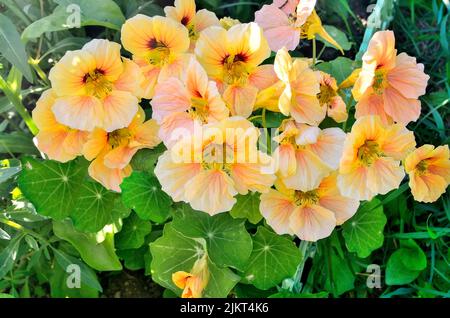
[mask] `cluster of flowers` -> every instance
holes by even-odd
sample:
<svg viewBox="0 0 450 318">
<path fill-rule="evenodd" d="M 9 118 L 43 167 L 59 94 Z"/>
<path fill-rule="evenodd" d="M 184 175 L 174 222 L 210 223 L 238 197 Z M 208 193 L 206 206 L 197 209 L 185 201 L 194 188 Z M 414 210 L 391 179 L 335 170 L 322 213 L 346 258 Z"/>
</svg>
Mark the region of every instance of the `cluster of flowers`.
<svg viewBox="0 0 450 318">
<path fill-rule="evenodd" d="M 429 76 L 424 73 L 424 66 L 405 53 L 397 54 L 393 31 L 381 31 L 374 35 L 363 58 L 363 65 L 339 85 L 331 75 L 315 70 L 315 59 L 292 58 L 288 51 L 297 47 L 301 38 L 311 39 L 319 35 L 339 49 L 339 46 L 325 30 L 314 8 L 315 0 L 276 0 L 255 13 L 255 22 L 244 24 L 230 18 L 218 19 L 215 14 L 206 10 L 196 11 L 195 0 L 175 0 L 175 7 L 165 7 L 166 17 L 138 15 L 126 21 L 121 30 L 122 46 L 132 54 L 132 60 L 121 57 L 121 45 L 105 40 L 93 39 L 80 50 L 68 52 L 52 69 L 49 77 L 53 87 L 43 94 L 32 114 L 40 131 L 37 137 L 38 148 L 52 159 L 64 162 L 82 154 L 90 162 L 89 175 L 109 189 L 119 191 L 122 180 L 131 173 L 130 160 L 139 149 L 156 147 L 162 140 L 167 149 L 159 158 L 155 171 L 164 191 L 176 202 L 186 201 L 195 209 L 212 215 L 230 210 L 236 202 L 236 194 L 246 195 L 249 191 L 262 193 L 260 209 L 268 224 L 279 234 L 296 234 L 301 240 L 315 241 L 330 235 L 336 225 L 342 224 L 356 212 L 359 202 L 398 188 L 407 173 L 413 196 L 417 201 L 430 202 L 438 199 L 450 182 L 449 146 L 424 145 L 416 149 L 415 136 L 405 125 L 419 118 L 421 107 L 418 97 L 424 94 Z M 286 117 L 273 140 L 279 145 L 272 154 L 263 153 L 258 147 L 258 131 L 248 118 L 258 109 L 280 112 Z M 350 88 L 356 103 L 356 121 L 348 134 L 339 128 L 319 129 L 319 124 L 328 116 L 338 123 L 347 121 L 347 106 L 340 94 Z M 146 114 L 139 104 L 142 99 L 151 100 L 151 119 L 145 121 Z M 273 51 L 277 53 L 274 64 L 263 64 Z"/>
</svg>

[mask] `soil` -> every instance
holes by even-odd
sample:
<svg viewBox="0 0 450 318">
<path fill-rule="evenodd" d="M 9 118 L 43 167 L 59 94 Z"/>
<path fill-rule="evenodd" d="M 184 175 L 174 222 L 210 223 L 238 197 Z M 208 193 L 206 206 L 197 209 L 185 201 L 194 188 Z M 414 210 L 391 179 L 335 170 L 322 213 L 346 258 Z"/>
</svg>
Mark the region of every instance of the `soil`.
<svg viewBox="0 0 450 318">
<path fill-rule="evenodd" d="M 162 298 L 163 288 L 152 281 L 150 277 L 144 275 L 144 271 L 131 271 L 125 270 L 116 274 L 108 274 L 103 278 L 102 285 L 104 288 L 104 293 L 101 297 L 112 298 Z"/>
</svg>

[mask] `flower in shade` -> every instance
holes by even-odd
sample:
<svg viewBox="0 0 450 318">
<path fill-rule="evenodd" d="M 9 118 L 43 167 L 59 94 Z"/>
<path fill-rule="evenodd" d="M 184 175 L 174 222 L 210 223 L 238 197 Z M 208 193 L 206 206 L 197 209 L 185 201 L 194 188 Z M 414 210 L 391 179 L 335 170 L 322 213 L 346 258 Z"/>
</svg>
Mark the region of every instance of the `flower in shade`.
<svg viewBox="0 0 450 318">
<path fill-rule="evenodd" d="M 418 98 L 425 93 L 427 83 L 429 76 L 424 73 L 424 68 L 423 64 L 418 64 L 415 58 L 409 56 L 405 53 L 397 54 L 395 47 L 395 39 L 393 31 L 380 31 L 375 33 L 369 43 L 368 48 L 363 57 L 363 66 L 358 78 L 352 90 L 353 96 L 357 102 L 356 109 L 356 118 L 367 115 L 378 115 L 386 124 L 393 121 L 405 124 L 414 121 L 420 116 L 421 104 Z"/>
<path fill-rule="evenodd" d="M 235 197 L 238 193 L 244 195 L 251 191 L 265 192 L 271 187 L 275 178 L 270 169 L 272 165 L 272 158 L 257 150 L 257 141 L 259 132 L 250 122 L 243 118 L 236 116 L 227 118 L 219 122 L 202 126 L 201 132 L 190 135 L 176 143 L 174 147 L 164 153 L 159 159 L 154 171 L 161 184 L 164 191 L 170 195 L 175 202 L 183 201 L 189 203 L 195 210 L 207 212 L 211 215 L 228 211 L 232 208 L 236 201 Z"/>
<path fill-rule="evenodd" d="M 181 298 L 201 298 L 204 290 L 208 284 L 210 274 L 208 268 L 208 257 L 206 252 L 202 257 L 196 260 L 190 272 L 180 271 L 176 272 L 172 274 L 172 281 L 178 288 L 183 289 Z"/>
<path fill-rule="evenodd" d="M 143 78 L 137 65 L 128 59 L 122 59 L 120 53 L 120 45 L 106 40 L 94 39 L 83 46 L 82 50 L 68 51 L 55 65 L 51 70 L 49 76 L 56 99 L 52 109 L 58 122 L 75 129 L 91 131 L 96 127 L 109 131 L 122 128 L 128 125 L 138 110 L 138 98 L 141 94 L 140 85 Z"/>
<path fill-rule="evenodd" d="M 362 200 L 369 200 L 378 194 L 385 194 L 390 191 L 397 188 L 405 175 L 403 168 L 400 163 L 414 148 L 416 143 L 413 133 L 409 131 L 401 124 L 385 125 L 378 116 L 366 116 L 358 119 L 353 126 L 351 132 L 347 135 L 344 146 L 344 151 L 340 164 L 338 180 L 338 185 L 343 195 Z"/>
<path fill-rule="evenodd" d="M 417 201 L 430 203 L 436 201 L 445 191 L 450 182 L 450 166 L 449 149 L 448 145 L 436 147 L 436 148 L 432 145 L 423 145 L 407 156 L 405 160 L 405 170 L 409 175 L 409 185 L 415 200 Z"/>
<path fill-rule="evenodd" d="M 336 173 L 334 173 L 323 179 L 316 188 L 305 192 L 288 188 L 280 181 L 276 181 L 276 189 L 270 189 L 269 192 L 261 194 L 260 209 L 261 213 L 271 227 L 279 234 L 294 234 L 302 240 L 311 241 L 316 241 L 328 237 L 332 232 L 336 225 L 341 225 L 356 213 L 359 205 L 359 201 L 342 195 L 339 190 L 336 183 Z"/>
<path fill-rule="evenodd" d="M 139 107 L 138 112 L 128 127 L 108 132 L 101 129 L 96 129 L 90 133 L 88 139 L 83 148 L 83 154 L 88 161 L 93 160 L 89 167 L 89 173 L 91 177 L 101 183 L 107 188 L 115 191 L 120 192 L 120 185 L 124 177 L 128 176 L 131 172 L 131 168 L 129 164 L 133 156 L 139 149 L 156 147 L 160 142 L 158 135 L 158 124 L 153 120 L 145 121 L 145 114 L 142 108 Z"/>
<path fill-rule="evenodd" d="M 284 184 L 290 188 L 303 191 L 308 191 L 317 188 L 322 179 L 338 168 L 340 159 L 342 154 L 345 137 L 345 133 L 339 128 L 329 128 L 322 130 L 317 127 L 309 126 L 305 124 L 299 124 L 292 120 L 286 120 L 281 124 L 282 133 L 273 139 L 279 144 L 274 153 L 275 162 L 278 169 L 277 174 Z"/>
<path fill-rule="evenodd" d="M 274 65 L 277 76 L 285 85 L 284 89 L 279 99 L 278 106 L 281 113 L 287 116 L 292 116 L 298 122 L 317 126 L 325 117 L 328 108 L 321 106 L 317 97 L 320 92 L 320 85 L 317 76 L 313 70 L 311 70 L 307 61 L 302 59 L 292 59 L 285 47 L 284 48 L 277 52 Z"/>
<path fill-rule="evenodd" d="M 258 25 L 254 23 L 233 25 L 229 30 L 219 27 L 211 27 L 203 31 L 198 39 L 195 51 L 198 60 L 205 69 L 210 78 L 216 81 L 225 101 L 230 109 L 232 115 L 247 117 L 251 114 L 255 103 L 258 91 L 271 85 L 276 77 L 272 65 L 260 65 L 264 60 L 270 56 L 270 49 Z"/>
<path fill-rule="evenodd" d="M 186 27 L 189 33 L 189 37 L 191 40 L 191 49 L 195 48 L 195 43 L 199 36 L 199 33 L 205 29 L 211 26 L 220 26 L 219 20 L 216 15 L 212 12 L 205 9 L 200 10 L 196 13 L 196 7 L 195 0 L 175 0 L 174 6 L 166 6 L 164 10 L 166 17 L 170 18 L 180 23 Z"/>
<path fill-rule="evenodd" d="M 348 117 L 346 105 L 342 98 L 338 93 L 338 87 L 335 78 L 328 74 L 318 70 L 317 74 L 319 79 L 320 85 L 320 92 L 318 96 L 319 102 L 322 107 L 326 107 L 328 117 L 330 117 L 338 123 L 341 123 L 346 121 Z"/>
<path fill-rule="evenodd" d="M 319 35 L 325 40 L 337 48 L 342 52 L 342 48 L 329 34 L 322 25 L 321 21 L 314 8 L 317 0 L 276 0 L 270 5 L 264 5 L 259 11 L 255 12 L 255 22 L 259 24 L 264 30 L 264 34 L 268 40 L 270 48 L 275 52 L 285 47 L 289 50 L 294 50 L 299 44 L 301 38 L 312 39 Z"/>
<path fill-rule="evenodd" d="M 157 16 L 151 17 L 139 14 L 126 21 L 121 30 L 121 40 L 124 47 L 133 54 L 133 59 L 140 67 L 145 79 L 142 85 L 143 94 L 143 98 L 152 99 L 156 83 L 173 76 L 179 76 L 190 57 L 188 53 L 190 42 L 188 31 L 183 25 L 170 18 Z"/>
<path fill-rule="evenodd" d="M 56 97 L 51 89 L 43 92 L 32 112 L 32 116 L 35 123 L 39 130 L 39 132 L 36 137 L 38 149 L 46 154 L 50 159 L 65 162 L 69 161 L 82 154 L 81 153 L 83 145 L 87 139 L 88 132 L 78 130 L 70 128 L 57 122 L 52 110 Z"/>
<path fill-rule="evenodd" d="M 158 84 L 155 91 L 155 95 L 151 102 L 153 111 L 152 116 L 160 126 L 159 134 L 164 143 L 169 146 L 176 142 L 173 135 L 174 130 L 181 127 L 192 133 L 194 128 L 195 122 L 202 124 L 217 122 L 229 116 L 229 111 L 222 99 L 219 93 L 215 82 L 209 80 L 205 71 L 193 57 L 181 79 L 173 77 Z"/>
</svg>

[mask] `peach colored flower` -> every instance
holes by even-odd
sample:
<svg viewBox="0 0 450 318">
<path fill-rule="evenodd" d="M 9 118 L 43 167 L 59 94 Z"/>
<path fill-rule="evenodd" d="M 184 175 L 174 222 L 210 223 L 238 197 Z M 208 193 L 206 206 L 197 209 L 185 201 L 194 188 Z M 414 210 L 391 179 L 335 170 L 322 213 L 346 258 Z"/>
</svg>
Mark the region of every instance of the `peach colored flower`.
<svg viewBox="0 0 450 318">
<path fill-rule="evenodd" d="M 420 114 L 421 108 L 419 97 L 424 94 L 429 76 L 424 73 L 424 68 L 423 64 L 417 64 L 416 59 L 407 55 L 406 53 L 397 54 L 395 47 L 395 39 L 393 31 L 380 31 L 375 33 L 369 43 L 368 49 L 363 56 L 363 66 L 358 78 L 352 90 L 353 96 L 357 102 L 356 109 L 356 116 L 357 118 L 367 115 L 378 115 L 386 123 L 394 121 L 405 125 L 412 121 L 416 121 Z"/>
<path fill-rule="evenodd" d="M 53 90 L 50 89 L 43 92 L 32 112 L 32 116 L 35 123 L 39 130 L 39 132 L 36 137 L 38 149 L 46 154 L 50 159 L 65 162 L 72 160 L 81 154 L 82 148 L 87 139 L 88 132 L 78 130 L 70 128 L 57 122 L 52 110 L 56 97 L 54 94 Z"/>
<path fill-rule="evenodd" d="M 124 48 L 133 54 L 133 59 L 139 66 L 145 78 L 141 86 L 143 91 L 142 97 L 150 100 L 153 96 L 156 83 L 174 76 L 179 76 L 190 57 L 188 53 L 190 42 L 188 31 L 184 26 L 170 18 L 157 16 L 151 17 L 139 14 L 132 18 L 128 19 L 122 27 L 122 33 L 121 40 Z"/>
<path fill-rule="evenodd" d="M 409 185 L 415 200 L 417 201 L 430 203 L 436 201 L 446 190 L 450 182 L 450 166 L 449 149 L 448 145 L 436 147 L 436 148 L 432 145 L 423 145 L 407 156 L 405 160 L 405 170 L 409 175 Z"/>
<path fill-rule="evenodd" d="M 162 140 L 168 146 L 173 145 L 176 141 L 172 134 L 174 130 L 181 127 L 192 133 L 194 128 L 195 123 L 202 124 L 217 122 L 229 116 L 229 111 L 222 99 L 219 93 L 215 81 L 209 81 L 206 72 L 196 60 L 192 58 L 184 75 L 179 79 L 174 77 L 162 82 L 156 86 L 155 95 L 151 102 L 153 111 L 152 116 L 161 127 L 159 133 Z"/>
<path fill-rule="evenodd" d="M 304 192 L 287 188 L 282 182 L 276 181 L 276 190 L 272 189 L 268 192 L 261 195 L 260 210 L 269 225 L 279 234 L 294 234 L 302 240 L 311 241 L 316 241 L 328 237 L 332 232 L 336 225 L 341 225 L 356 213 L 360 201 L 343 196 L 338 189 L 336 182 L 336 173 L 334 173 L 323 179 L 315 189 Z"/>
<path fill-rule="evenodd" d="M 325 117 L 327 108 L 321 106 L 317 97 L 320 92 L 320 84 L 314 71 L 310 69 L 307 61 L 300 59 L 292 59 L 287 50 L 284 48 L 277 52 L 274 65 L 277 76 L 285 85 L 284 90 L 280 96 L 278 105 L 280 110 L 284 115 L 293 117 L 298 122 L 317 126 Z"/>
<path fill-rule="evenodd" d="M 195 0 L 175 0 L 174 6 L 166 6 L 164 10 L 166 17 L 170 18 L 182 24 L 187 28 L 191 42 L 190 48 L 193 50 L 195 46 L 195 43 L 199 36 L 199 33 L 205 29 L 211 26 L 220 26 L 219 20 L 216 15 L 216 14 L 212 12 L 205 9 L 200 10 L 196 13 L 196 7 Z"/>
<path fill-rule="evenodd" d="M 282 124 L 281 128 L 283 132 L 273 139 L 280 144 L 275 151 L 274 156 L 278 171 L 278 175 L 285 185 L 292 189 L 299 190 L 306 192 L 317 188 L 322 179 L 338 168 L 340 159 L 342 154 L 345 137 L 345 133 L 339 128 L 329 128 L 322 130 L 317 127 L 313 127 L 303 124 L 299 124 L 292 120 L 285 120 Z"/>
<path fill-rule="evenodd" d="M 126 127 L 131 121 L 137 111 L 139 98 L 141 93 L 139 89 L 142 78 L 138 66 L 130 60 L 122 59 L 120 53 L 120 45 L 106 40 L 94 39 L 83 46 L 81 50 L 67 52 L 55 65 L 51 70 L 49 76 L 56 99 L 52 109 L 58 122 L 75 129 L 91 131 L 96 127 L 109 131 Z"/>
<path fill-rule="evenodd" d="M 366 116 L 358 119 L 353 126 L 345 141 L 344 150 L 340 165 L 338 180 L 338 185 L 342 194 L 360 200 L 369 200 L 378 194 L 385 194 L 390 191 L 397 188 L 405 175 L 403 168 L 400 163 L 415 146 L 415 139 L 413 133 L 409 131 L 401 124 L 385 125 L 378 116 Z"/>
<path fill-rule="evenodd" d="M 182 298 L 201 298 L 204 290 L 208 284 L 210 274 L 208 268 L 207 257 L 206 252 L 201 258 L 197 259 L 193 266 L 191 272 L 179 271 L 172 274 L 172 281 L 178 288 L 183 289 Z"/>
<path fill-rule="evenodd" d="M 327 115 L 337 122 L 337 123 L 341 123 L 346 121 L 348 117 L 346 105 L 342 98 L 338 92 L 338 87 L 335 79 L 329 74 L 319 71 L 317 73 L 320 84 L 320 92 L 318 96 L 319 102 L 322 107 L 326 107 L 327 111 Z"/>
<path fill-rule="evenodd" d="M 189 203 L 196 210 L 203 211 L 212 215 L 230 210 L 236 202 L 235 196 L 239 193 L 244 195 L 251 191 L 266 192 L 271 186 L 275 178 L 272 172 L 266 172 L 272 163 L 271 158 L 257 150 L 257 142 L 259 131 L 246 119 L 237 116 L 227 118 L 218 123 L 203 125 L 201 133 L 195 133 L 180 141 L 172 148 L 164 153 L 159 159 L 154 171 L 161 184 L 164 191 L 170 195 L 175 202 L 183 201 Z"/>
<path fill-rule="evenodd" d="M 232 115 L 247 117 L 251 114 L 254 107 L 258 91 L 271 85 L 276 77 L 271 65 L 259 65 L 270 56 L 270 49 L 258 25 L 254 23 L 234 25 L 228 30 L 221 27 L 211 27 L 203 31 L 198 39 L 195 51 L 198 60 L 205 69 L 210 78 L 218 82 L 219 91 L 223 92 L 223 98 L 230 110 Z"/>
<path fill-rule="evenodd" d="M 139 149 L 156 147 L 160 142 L 158 135 L 158 124 L 153 120 L 149 120 L 144 122 L 145 116 L 143 109 L 139 107 L 138 112 L 128 127 L 109 132 L 100 129 L 96 129 L 90 133 L 88 139 L 83 148 L 83 154 L 88 161 L 93 160 L 89 168 L 89 172 L 90 176 L 108 188 L 120 192 L 120 184 L 123 178 L 131 173 L 131 168 L 129 164 L 133 156 Z"/>
</svg>

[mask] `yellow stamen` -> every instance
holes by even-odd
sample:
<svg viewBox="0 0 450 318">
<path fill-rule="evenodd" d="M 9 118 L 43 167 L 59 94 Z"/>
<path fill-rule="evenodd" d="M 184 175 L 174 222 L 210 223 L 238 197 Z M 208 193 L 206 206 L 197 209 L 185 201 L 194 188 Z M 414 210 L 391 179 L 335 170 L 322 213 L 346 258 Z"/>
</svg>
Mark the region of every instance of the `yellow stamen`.
<svg viewBox="0 0 450 318">
<path fill-rule="evenodd" d="M 86 92 L 89 95 L 94 96 L 100 99 L 102 99 L 109 95 L 113 87 L 112 83 L 105 78 L 103 71 L 96 69 L 85 75 L 83 80 L 85 84 Z"/>
<path fill-rule="evenodd" d="M 204 98 L 200 97 L 192 97 L 191 100 L 191 108 L 189 112 L 193 118 L 197 119 L 206 124 L 207 120 L 209 112 L 208 103 Z"/>
<path fill-rule="evenodd" d="M 154 65 L 161 66 L 162 66 L 168 63 L 170 59 L 170 50 L 164 43 L 156 41 L 157 40 L 152 40 L 149 44 L 150 52 L 149 50 L 148 57 L 149 63 Z"/>
<path fill-rule="evenodd" d="M 313 190 L 305 192 L 300 191 L 296 190 L 294 194 L 294 201 L 296 205 L 301 206 L 308 206 L 312 205 L 317 204 L 320 198 L 317 190 Z"/>
<path fill-rule="evenodd" d="M 249 74 L 246 63 L 245 64 L 246 57 L 240 53 L 236 55 L 231 55 L 227 57 L 223 60 L 223 65 L 224 69 L 223 73 L 223 78 L 224 82 L 230 85 L 235 84 L 245 85 L 247 81 Z"/>
<path fill-rule="evenodd" d="M 108 134 L 108 144 L 114 148 L 126 144 L 130 141 L 131 136 L 131 132 L 127 128 L 123 128 L 114 131 Z"/>
<path fill-rule="evenodd" d="M 383 69 L 379 69 L 375 71 L 374 81 L 373 84 L 373 88 L 375 92 L 375 93 L 379 95 L 383 93 L 384 90 L 387 85 L 387 73 Z"/>
<path fill-rule="evenodd" d="M 320 85 L 320 92 L 318 96 L 320 104 L 321 105 L 328 104 L 332 98 L 336 96 L 337 94 L 336 92 L 331 86 L 327 85 Z"/>
<path fill-rule="evenodd" d="M 420 176 L 421 176 L 427 173 L 428 169 L 428 164 L 427 160 L 422 160 L 417 164 L 416 169 L 416 174 Z"/>
<path fill-rule="evenodd" d="M 357 154 L 359 161 L 365 166 L 371 166 L 382 154 L 379 146 L 377 142 L 371 140 L 367 140 L 361 147 L 359 147 Z"/>
</svg>

